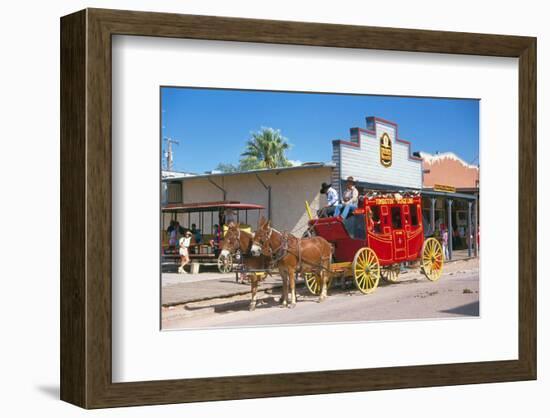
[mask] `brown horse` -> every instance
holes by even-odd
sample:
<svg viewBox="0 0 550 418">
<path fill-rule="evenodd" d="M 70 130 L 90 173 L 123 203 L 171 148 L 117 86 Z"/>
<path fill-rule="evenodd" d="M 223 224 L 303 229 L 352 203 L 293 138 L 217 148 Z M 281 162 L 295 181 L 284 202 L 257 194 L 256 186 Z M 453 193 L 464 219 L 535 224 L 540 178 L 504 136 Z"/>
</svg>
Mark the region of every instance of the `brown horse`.
<svg viewBox="0 0 550 418">
<path fill-rule="evenodd" d="M 271 258 L 273 263 L 278 267 L 283 281 L 283 290 L 282 305 L 293 308 L 296 304 L 295 281 L 296 273 L 302 273 L 310 272 L 315 274 L 321 279 L 321 290 L 319 298 L 319 303 L 327 298 L 327 285 L 332 255 L 332 245 L 322 237 L 304 238 L 300 239 L 290 234 L 284 234 L 271 227 L 270 222 L 261 217 L 251 250 L 253 255 L 262 254 Z M 289 286 L 291 294 L 291 301 L 288 305 L 288 296 Z"/>
<path fill-rule="evenodd" d="M 262 255 L 252 257 L 250 252 L 253 242 L 253 235 L 240 229 L 240 225 L 232 223 L 229 226 L 221 247 L 221 255 L 234 254 L 238 251 L 241 253 L 244 270 L 251 285 L 251 301 L 248 310 L 253 311 L 256 306 L 256 296 L 259 283 L 267 277 L 267 273 L 263 272 L 256 273 L 247 271 L 254 270 L 268 270 L 270 265 L 270 258 Z"/>
</svg>

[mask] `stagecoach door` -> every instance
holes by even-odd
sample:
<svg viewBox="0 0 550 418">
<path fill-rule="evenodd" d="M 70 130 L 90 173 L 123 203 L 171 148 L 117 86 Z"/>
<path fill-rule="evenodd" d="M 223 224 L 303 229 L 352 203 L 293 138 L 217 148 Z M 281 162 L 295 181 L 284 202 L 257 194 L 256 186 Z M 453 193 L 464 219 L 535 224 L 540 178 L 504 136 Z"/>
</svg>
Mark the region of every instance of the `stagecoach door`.
<svg viewBox="0 0 550 418">
<path fill-rule="evenodd" d="M 403 217 L 402 209 L 400 205 L 396 205 L 391 207 L 391 215 L 393 235 L 394 253 L 394 259 L 397 261 L 406 259 L 406 235 L 404 230 Z"/>
</svg>

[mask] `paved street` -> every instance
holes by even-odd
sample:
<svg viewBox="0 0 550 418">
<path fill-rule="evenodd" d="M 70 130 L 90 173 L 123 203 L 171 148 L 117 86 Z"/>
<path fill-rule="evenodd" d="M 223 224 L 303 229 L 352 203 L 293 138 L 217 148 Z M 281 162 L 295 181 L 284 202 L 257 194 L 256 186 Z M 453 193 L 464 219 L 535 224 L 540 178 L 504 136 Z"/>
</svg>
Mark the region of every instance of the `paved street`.
<svg viewBox="0 0 550 418">
<path fill-rule="evenodd" d="M 412 270 L 401 276 L 401 282 L 396 284 L 387 284 L 381 280 L 378 289 L 372 295 L 364 295 L 354 289 L 351 282 L 349 289 L 342 289 L 337 286 L 329 290 L 329 297 L 324 303 L 317 303 L 317 298 L 309 294 L 303 286 L 298 287 L 298 303 L 294 309 L 284 309 L 279 307 L 276 301 L 280 294 L 280 288 L 274 285 L 266 287 L 258 296 L 258 306 L 254 312 L 248 312 L 249 295 L 243 293 L 230 296 L 166 306 L 162 307 L 163 329 L 227 327 L 338 322 L 463 317 L 474 317 L 479 315 L 479 288 L 478 259 L 458 261 L 446 264 L 443 275 L 438 282 L 432 283 L 416 270 Z M 233 277 L 232 286 L 245 286 L 235 284 Z"/>
</svg>

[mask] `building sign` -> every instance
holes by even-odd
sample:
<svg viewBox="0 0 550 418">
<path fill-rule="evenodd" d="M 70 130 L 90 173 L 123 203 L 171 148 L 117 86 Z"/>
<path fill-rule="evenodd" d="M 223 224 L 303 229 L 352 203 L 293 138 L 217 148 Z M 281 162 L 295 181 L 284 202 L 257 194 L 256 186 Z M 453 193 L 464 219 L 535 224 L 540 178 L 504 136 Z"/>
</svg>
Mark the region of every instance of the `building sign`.
<svg viewBox="0 0 550 418">
<path fill-rule="evenodd" d="M 449 193 L 456 193 L 456 188 L 452 186 L 448 185 L 436 184 L 434 184 L 434 188 L 433 186 L 434 191 Z"/>
<path fill-rule="evenodd" d="M 390 167 L 392 164 L 392 147 L 391 140 L 388 134 L 384 132 L 380 140 L 380 160 L 381 164 L 385 167 Z"/>
</svg>

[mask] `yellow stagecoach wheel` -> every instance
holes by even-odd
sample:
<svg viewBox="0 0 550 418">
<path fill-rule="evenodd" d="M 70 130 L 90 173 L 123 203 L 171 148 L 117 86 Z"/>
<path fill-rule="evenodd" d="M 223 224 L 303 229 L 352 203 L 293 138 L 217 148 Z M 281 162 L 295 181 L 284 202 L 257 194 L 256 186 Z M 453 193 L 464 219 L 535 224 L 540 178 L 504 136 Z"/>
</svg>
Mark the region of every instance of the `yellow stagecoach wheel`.
<svg viewBox="0 0 550 418">
<path fill-rule="evenodd" d="M 382 268 L 381 274 L 382 278 L 387 281 L 392 283 L 396 283 L 400 281 L 399 280 L 400 268 L 398 264 L 397 266 L 390 266 L 383 269 Z"/>
<path fill-rule="evenodd" d="M 443 250 L 441 245 L 439 241 L 432 237 L 427 239 L 424 243 L 422 253 L 422 266 L 423 272 L 428 279 L 432 281 L 435 281 L 439 279 L 442 273 L 444 261 Z"/>
<path fill-rule="evenodd" d="M 304 274 L 304 278 L 306 286 L 310 292 L 310 293 L 314 295 L 318 295 L 320 294 L 321 286 L 320 277 L 314 273 L 308 272 Z M 332 277 L 329 277 L 327 285 L 327 290 L 330 289 L 332 281 Z"/>
<path fill-rule="evenodd" d="M 377 288 L 380 277 L 380 266 L 378 258 L 375 252 L 370 248 L 365 247 L 357 251 L 352 264 L 352 270 L 354 279 L 356 286 L 362 293 L 367 294 L 371 293 Z"/>
</svg>

